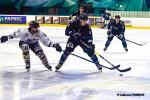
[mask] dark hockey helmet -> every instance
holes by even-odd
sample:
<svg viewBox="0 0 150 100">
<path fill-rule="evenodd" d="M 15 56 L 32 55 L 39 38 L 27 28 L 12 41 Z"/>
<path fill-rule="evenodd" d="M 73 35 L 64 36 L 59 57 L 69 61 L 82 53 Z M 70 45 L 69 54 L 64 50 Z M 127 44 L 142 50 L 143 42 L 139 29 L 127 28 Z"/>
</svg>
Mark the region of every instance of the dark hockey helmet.
<svg viewBox="0 0 150 100">
<path fill-rule="evenodd" d="M 40 27 L 38 22 L 34 21 L 32 21 L 29 23 L 29 27 L 32 28 L 39 28 Z"/>
<path fill-rule="evenodd" d="M 88 20 L 88 16 L 85 14 L 83 16 L 82 14 L 79 18 L 79 19 L 84 20 Z"/>
<path fill-rule="evenodd" d="M 120 19 L 120 15 L 116 15 L 115 18 L 116 19 Z"/>
</svg>

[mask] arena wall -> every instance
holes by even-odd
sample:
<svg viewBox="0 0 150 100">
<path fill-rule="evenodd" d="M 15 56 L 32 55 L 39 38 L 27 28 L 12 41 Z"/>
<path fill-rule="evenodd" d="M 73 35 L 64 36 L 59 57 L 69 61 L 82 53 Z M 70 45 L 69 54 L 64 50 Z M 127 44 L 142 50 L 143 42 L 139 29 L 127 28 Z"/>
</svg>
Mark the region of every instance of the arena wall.
<svg viewBox="0 0 150 100">
<path fill-rule="evenodd" d="M 30 21 L 34 20 L 38 21 L 41 25 L 50 26 L 64 26 L 68 24 L 68 16 L 56 16 L 40 15 L 36 16 L 32 15 L 0 15 L 0 26 L 4 26 L 9 25 L 7 26 L 13 25 L 11 26 L 18 25 L 27 25 Z M 150 18 L 129 18 L 123 17 L 125 18 L 120 18 L 124 21 L 127 28 L 145 29 L 150 29 Z M 89 19 L 88 23 L 92 26 L 94 27 L 98 27 L 104 23 L 104 21 L 102 17 L 98 17 L 90 16 Z"/>
</svg>

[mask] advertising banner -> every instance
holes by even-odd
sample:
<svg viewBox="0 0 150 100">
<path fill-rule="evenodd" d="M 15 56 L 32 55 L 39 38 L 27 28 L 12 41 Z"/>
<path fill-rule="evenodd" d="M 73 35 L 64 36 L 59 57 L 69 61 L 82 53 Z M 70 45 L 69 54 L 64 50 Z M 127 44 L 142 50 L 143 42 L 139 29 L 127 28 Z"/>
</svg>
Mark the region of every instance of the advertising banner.
<svg viewBox="0 0 150 100">
<path fill-rule="evenodd" d="M 26 24 L 26 16 L 0 16 L 0 24 Z"/>
</svg>

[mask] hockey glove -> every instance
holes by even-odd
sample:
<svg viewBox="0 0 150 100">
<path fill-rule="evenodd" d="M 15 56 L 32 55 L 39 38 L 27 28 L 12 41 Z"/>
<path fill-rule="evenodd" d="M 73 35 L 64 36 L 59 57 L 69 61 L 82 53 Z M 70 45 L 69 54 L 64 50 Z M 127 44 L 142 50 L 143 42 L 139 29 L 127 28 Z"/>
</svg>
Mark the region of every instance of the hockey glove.
<svg viewBox="0 0 150 100">
<path fill-rule="evenodd" d="M 111 33 L 112 32 L 108 30 L 107 33 L 108 37 L 112 37 L 114 35 Z"/>
<path fill-rule="evenodd" d="M 2 36 L 0 39 L 1 39 L 1 43 L 3 43 L 7 41 L 8 41 L 8 36 Z"/>
<path fill-rule="evenodd" d="M 111 34 L 111 30 L 108 30 L 107 33 L 107 35 L 110 35 Z"/>
<path fill-rule="evenodd" d="M 56 47 L 56 51 L 61 52 L 62 50 L 61 46 L 57 43 L 55 44 L 54 45 L 55 49 Z"/>
</svg>

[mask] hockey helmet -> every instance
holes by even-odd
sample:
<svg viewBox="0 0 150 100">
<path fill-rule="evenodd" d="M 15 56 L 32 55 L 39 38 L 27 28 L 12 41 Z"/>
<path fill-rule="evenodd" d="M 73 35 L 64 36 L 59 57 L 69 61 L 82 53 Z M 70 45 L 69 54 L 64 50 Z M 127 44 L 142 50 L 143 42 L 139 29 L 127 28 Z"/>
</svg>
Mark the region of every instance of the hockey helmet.
<svg viewBox="0 0 150 100">
<path fill-rule="evenodd" d="M 40 27 L 39 23 L 35 21 L 31 21 L 29 24 L 29 27 L 32 28 L 39 28 Z"/>
</svg>

